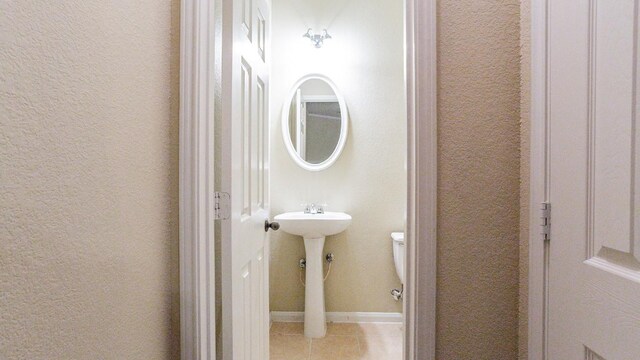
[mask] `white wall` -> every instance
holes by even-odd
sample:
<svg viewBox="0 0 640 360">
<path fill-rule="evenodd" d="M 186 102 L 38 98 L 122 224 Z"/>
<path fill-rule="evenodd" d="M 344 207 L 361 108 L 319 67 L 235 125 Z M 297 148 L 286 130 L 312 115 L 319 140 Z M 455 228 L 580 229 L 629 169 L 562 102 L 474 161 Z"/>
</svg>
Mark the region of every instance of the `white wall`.
<svg viewBox="0 0 640 360">
<path fill-rule="evenodd" d="M 393 263 L 390 233 L 403 229 L 406 198 L 405 162 L 406 142 L 403 35 L 403 2 L 395 0 L 312 1 L 304 3 L 291 0 L 273 0 L 271 102 L 272 214 L 301 209 L 301 204 L 306 202 L 327 203 L 329 211 L 343 211 L 353 215 L 353 222 L 347 232 L 327 238 L 324 252 L 333 252 L 336 256 L 331 275 L 325 284 L 327 311 L 368 311 L 391 312 L 401 311 L 401 304 L 394 301 L 388 292 L 400 284 Z M 286 96 L 297 79 L 309 73 L 321 73 L 331 78 L 345 98 L 350 116 L 349 135 L 344 152 L 332 168 L 319 172 L 310 172 L 297 167 L 286 151 L 281 134 L 282 107 Z M 304 289 L 298 279 L 298 259 L 305 256 L 302 239 L 280 231 L 271 234 L 271 311 L 302 311 L 304 307 Z M 309 26 L 319 31 L 326 26 L 332 36 L 322 49 L 317 49 L 302 35 Z"/>
</svg>

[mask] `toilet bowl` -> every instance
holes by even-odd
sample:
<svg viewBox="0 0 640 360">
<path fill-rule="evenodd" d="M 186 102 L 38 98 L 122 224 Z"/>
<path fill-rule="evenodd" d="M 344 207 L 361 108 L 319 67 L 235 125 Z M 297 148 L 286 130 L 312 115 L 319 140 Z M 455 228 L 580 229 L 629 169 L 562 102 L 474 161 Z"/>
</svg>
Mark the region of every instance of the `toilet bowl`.
<svg viewBox="0 0 640 360">
<path fill-rule="evenodd" d="M 405 254 L 404 232 L 391 232 L 391 237 L 393 244 L 393 254 L 395 266 L 397 274 L 400 279 L 402 284 L 404 284 Z"/>
</svg>

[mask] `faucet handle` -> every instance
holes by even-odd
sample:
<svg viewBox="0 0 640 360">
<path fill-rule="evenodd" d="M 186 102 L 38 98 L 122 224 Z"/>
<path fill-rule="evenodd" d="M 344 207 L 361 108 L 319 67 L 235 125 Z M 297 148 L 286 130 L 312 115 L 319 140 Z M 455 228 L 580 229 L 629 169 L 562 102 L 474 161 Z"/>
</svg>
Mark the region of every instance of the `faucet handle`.
<svg viewBox="0 0 640 360">
<path fill-rule="evenodd" d="M 311 209 L 311 207 L 309 203 L 301 203 L 300 206 L 303 207 L 304 210 L 302 211 L 305 213 L 310 213 Z"/>
</svg>

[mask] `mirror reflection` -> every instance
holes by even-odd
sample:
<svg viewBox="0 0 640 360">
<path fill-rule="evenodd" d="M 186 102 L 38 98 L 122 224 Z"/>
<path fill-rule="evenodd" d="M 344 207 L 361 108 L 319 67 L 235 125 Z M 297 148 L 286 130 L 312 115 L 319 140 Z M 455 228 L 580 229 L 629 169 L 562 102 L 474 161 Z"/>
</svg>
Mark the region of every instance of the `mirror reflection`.
<svg viewBox="0 0 640 360">
<path fill-rule="evenodd" d="M 319 164 L 328 160 L 338 148 L 343 129 L 343 112 L 337 95 L 328 83 L 321 79 L 315 78 L 304 81 L 294 92 L 289 111 L 288 120 L 289 140 L 299 158 L 309 164 Z"/>
</svg>

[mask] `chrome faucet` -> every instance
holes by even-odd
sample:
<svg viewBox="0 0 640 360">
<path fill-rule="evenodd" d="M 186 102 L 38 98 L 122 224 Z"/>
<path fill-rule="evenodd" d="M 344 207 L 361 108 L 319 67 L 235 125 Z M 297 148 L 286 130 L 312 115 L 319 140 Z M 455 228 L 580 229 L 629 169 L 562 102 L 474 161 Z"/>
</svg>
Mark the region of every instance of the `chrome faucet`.
<svg viewBox="0 0 640 360">
<path fill-rule="evenodd" d="M 313 203 L 309 204 L 308 204 L 305 206 L 304 213 L 309 214 L 323 214 L 324 212 L 322 205 L 317 205 Z"/>
</svg>

